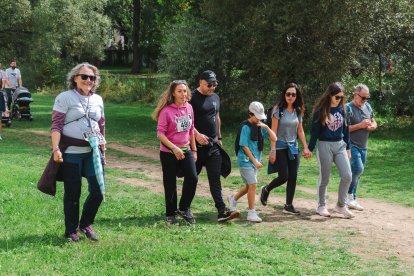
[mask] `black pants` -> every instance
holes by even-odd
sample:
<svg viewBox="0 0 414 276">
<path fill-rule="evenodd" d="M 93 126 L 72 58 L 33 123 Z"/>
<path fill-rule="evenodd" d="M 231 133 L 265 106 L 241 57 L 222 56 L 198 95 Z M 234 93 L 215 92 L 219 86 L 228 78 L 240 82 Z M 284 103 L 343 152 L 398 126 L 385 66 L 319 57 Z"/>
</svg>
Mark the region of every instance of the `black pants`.
<svg viewBox="0 0 414 276">
<path fill-rule="evenodd" d="M 7 96 L 7 106 L 9 111 L 11 111 L 12 96 L 12 92 L 16 91 L 14 90 L 16 89 L 9 88 L 5 88 L 5 89 Z"/>
<path fill-rule="evenodd" d="M 292 204 L 295 192 L 299 165 L 299 158 L 300 158 L 299 154 L 294 155 L 296 159 L 290 160 L 288 156 L 288 149 L 276 150 L 276 159 L 278 171 L 278 177 L 269 183 L 266 188 L 268 192 L 277 187 L 287 182 L 286 197 L 286 204 Z"/>
<path fill-rule="evenodd" d="M 193 199 L 195 195 L 198 178 L 196 171 L 194 158 L 192 151 L 186 151 L 184 160 L 177 160 L 173 153 L 160 151 L 160 157 L 163 174 L 163 183 L 165 195 L 166 212 L 166 216 L 174 216 L 177 209 L 177 190 L 176 186 L 177 172 L 180 168 L 184 174 L 184 179 L 182 191 L 182 194 L 179 205 L 179 210 L 188 210 L 190 207 Z"/>
<path fill-rule="evenodd" d="M 63 154 L 64 161 L 62 169 L 64 185 L 64 207 L 66 234 L 75 232 L 78 227 L 85 228 L 93 223 L 103 198 L 93 168 L 92 153 L 86 153 L 84 154 Z M 79 203 L 81 194 L 82 178 L 82 174 L 87 176 L 89 194 L 84 204 L 81 218 L 79 222 Z"/>
<path fill-rule="evenodd" d="M 203 166 L 207 167 L 206 168 L 209 184 L 211 194 L 215 203 L 215 206 L 219 212 L 223 211 L 226 207 L 222 197 L 221 174 L 221 167 L 222 159 L 219 147 L 217 144 L 214 144 L 210 147 L 198 147 L 198 158 L 196 163 L 197 173 L 198 175 L 201 171 Z"/>
</svg>

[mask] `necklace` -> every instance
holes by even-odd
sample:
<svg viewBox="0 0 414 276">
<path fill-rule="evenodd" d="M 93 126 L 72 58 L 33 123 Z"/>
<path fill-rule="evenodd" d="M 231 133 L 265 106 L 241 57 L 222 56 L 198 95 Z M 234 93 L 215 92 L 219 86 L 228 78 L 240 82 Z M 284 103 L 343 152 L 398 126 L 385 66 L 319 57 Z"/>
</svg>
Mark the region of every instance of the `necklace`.
<svg viewBox="0 0 414 276">
<path fill-rule="evenodd" d="M 75 90 L 73 90 L 76 94 L 83 109 L 85 113 L 85 116 L 88 120 L 89 118 L 89 113 L 88 115 L 89 111 L 88 113 L 89 108 L 89 104 L 90 96 L 86 96 L 87 98 L 87 102 L 85 107 L 80 96 L 79 95 L 80 93 Z"/>
</svg>

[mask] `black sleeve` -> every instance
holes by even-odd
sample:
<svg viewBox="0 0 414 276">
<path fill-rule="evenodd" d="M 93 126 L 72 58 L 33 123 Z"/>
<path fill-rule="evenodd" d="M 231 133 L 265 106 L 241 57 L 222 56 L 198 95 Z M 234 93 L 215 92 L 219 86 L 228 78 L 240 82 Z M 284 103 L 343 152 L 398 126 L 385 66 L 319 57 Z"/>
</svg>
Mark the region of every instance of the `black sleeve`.
<svg viewBox="0 0 414 276">
<path fill-rule="evenodd" d="M 319 118 L 319 112 L 315 112 L 313 115 L 311 129 L 311 135 L 308 147 L 311 152 L 313 151 L 316 145 L 316 142 L 319 137 L 321 129 L 321 124 Z"/>
</svg>

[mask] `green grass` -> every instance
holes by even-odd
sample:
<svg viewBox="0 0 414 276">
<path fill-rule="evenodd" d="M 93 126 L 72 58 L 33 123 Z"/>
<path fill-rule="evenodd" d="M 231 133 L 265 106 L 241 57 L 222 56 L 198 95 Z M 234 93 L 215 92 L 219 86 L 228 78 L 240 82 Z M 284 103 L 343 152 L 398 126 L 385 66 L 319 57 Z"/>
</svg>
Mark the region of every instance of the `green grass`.
<svg viewBox="0 0 414 276">
<path fill-rule="evenodd" d="M 204 275 L 255 274 L 261 275 L 334 274 L 412 274 L 411 270 L 402 264 L 398 257 L 362 259 L 350 251 L 348 240 L 357 234 L 349 229 L 332 233 L 324 230 L 291 225 L 287 223 L 275 223 L 271 225 L 251 225 L 242 220 L 224 225 L 216 223 L 216 212 L 211 198 L 197 196 L 193 203 L 193 211 L 197 219 L 197 225 L 166 228 L 163 222 L 164 199 L 162 194 L 153 193 L 144 188 L 123 185 L 117 182 L 118 177 L 133 178 L 151 182 L 150 178 L 142 173 L 112 169 L 107 170 L 107 200 L 100 209 L 95 225 L 101 239 L 97 244 L 85 240 L 78 244 L 68 244 L 63 238 L 63 194 L 62 185 L 58 184 L 57 197 L 50 197 L 37 191 L 36 184 L 49 156 L 48 137 L 41 137 L 22 131 L 27 128 L 46 130 L 50 129 L 50 113 L 53 102 L 51 97 L 36 95 L 33 107 L 34 122 L 13 122 L 13 128 L 3 130 L 5 139 L 0 145 L 0 223 L 2 230 L 0 237 L 0 275 L 19 274 L 89 274 L 112 275 L 138 274 L 153 275 L 174 275 L 191 274 Z M 413 159 L 406 152 L 413 145 L 409 137 L 388 139 L 387 133 L 377 132 L 371 138 L 368 164 L 360 191 L 362 196 L 383 199 L 412 206 L 414 196 L 409 173 Z M 158 145 L 155 135 L 155 123 L 150 118 L 151 107 L 107 104 L 106 108 L 108 135 L 108 141 L 134 146 L 143 145 L 154 147 Z M 302 160 L 299 181 L 301 185 L 315 188 L 318 170 L 314 159 Z M 230 129 L 224 129 L 224 141 L 229 153 L 233 154 L 233 136 Z M 236 189 L 241 185 L 240 177 L 233 176 L 223 181 L 225 186 Z M 262 184 L 271 180 L 262 169 L 259 178 Z M 331 191 L 336 191 L 338 179 L 335 175 L 330 186 Z M 125 154 L 109 151 L 121 158 L 134 158 Z M 298 192 L 297 197 L 313 198 L 310 194 Z M 285 187 L 276 190 L 280 196 L 284 194 Z M 83 185 L 82 203 L 87 194 Z M 154 161 L 138 159 L 150 163 Z M 398 130 L 404 133 L 411 130 Z"/>
</svg>

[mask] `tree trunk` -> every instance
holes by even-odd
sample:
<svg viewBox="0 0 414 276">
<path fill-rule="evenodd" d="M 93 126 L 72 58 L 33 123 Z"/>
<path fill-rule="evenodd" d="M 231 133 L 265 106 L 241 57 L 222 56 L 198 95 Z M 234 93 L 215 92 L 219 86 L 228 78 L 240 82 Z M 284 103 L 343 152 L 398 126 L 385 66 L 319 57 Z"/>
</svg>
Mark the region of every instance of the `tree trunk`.
<svg viewBox="0 0 414 276">
<path fill-rule="evenodd" d="M 378 72 L 379 70 L 378 74 L 379 90 L 380 94 L 382 94 L 382 68 L 381 55 L 382 54 L 378 53 L 378 59 L 379 63 Z"/>
<path fill-rule="evenodd" d="M 133 44 L 133 54 L 132 73 L 138 74 L 140 69 L 141 64 L 140 57 L 139 49 L 140 33 L 140 29 L 141 7 L 141 0 L 134 0 L 133 3 L 133 38 L 132 36 Z"/>
</svg>

